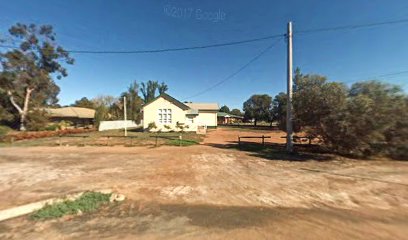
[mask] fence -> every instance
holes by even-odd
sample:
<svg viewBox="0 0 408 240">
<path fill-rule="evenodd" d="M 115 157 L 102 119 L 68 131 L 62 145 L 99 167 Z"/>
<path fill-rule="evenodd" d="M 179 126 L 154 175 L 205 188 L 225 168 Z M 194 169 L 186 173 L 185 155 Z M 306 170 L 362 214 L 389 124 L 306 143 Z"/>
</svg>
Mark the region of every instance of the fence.
<svg viewBox="0 0 408 240">
<path fill-rule="evenodd" d="M 174 140 L 178 144 L 172 144 L 182 146 L 185 141 L 192 141 L 185 138 L 183 141 L 183 134 L 175 135 L 169 135 L 163 136 L 159 134 L 153 134 L 145 137 L 135 136 L 121 136 L 109 135 L 94 137 L 89 136 L 85 135 L 59 135 L 56 144 L 58 146 L 68 145 L 79 146 L 115 146 L 120 145 L 129 146 L 133 146 L 150 145 L 159 146 L 159 139 L 170 140 Z M 66 142 L 69 139 L 74 139 L 76 140 Z M 152 138 L 153 142 L 147 140 Z M 167 143 L 160 143 L 165 145 Z"/>
<path fill-rule="evenodd" d="M 139 127 L 143 125 L 142 123 L 138 124 L 134 121 L 130 120 L 124 121 L 126 120 L 117 120 L 115 121 L 101 121 L 99 125 L 98 131 L 110 130 L 119 129 L 124 129 L 126 125 L 127 128 L 134 128 Z"/>
<path fill-rule="evenodd" d="M 271 138 L 271 136 L 267 136 L 261 135 L 263 136 L 238 136 L 238 144 L 240 148 L 241 146 L 241 139 L 243 139 L 248 138 L 246 139 L 261 138 L 262 140 L 262 144 L 264 147 L 265 143 L 265 139 L 267 138 Z"/>
</svg>

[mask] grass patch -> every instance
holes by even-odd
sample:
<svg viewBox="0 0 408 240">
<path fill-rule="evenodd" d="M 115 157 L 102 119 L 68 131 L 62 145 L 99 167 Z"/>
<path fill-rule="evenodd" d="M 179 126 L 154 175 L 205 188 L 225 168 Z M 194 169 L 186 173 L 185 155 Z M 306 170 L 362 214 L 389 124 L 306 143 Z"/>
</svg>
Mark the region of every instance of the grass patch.
<svg viewBox="0 0 408 240">
<path fill-rule="evenodd" d="M 194 140 L 188 140 L 184 139 L 182 140 L 176 139 L 172 139 L 167 142 L 168 145 L 177 146 L 189 146 L 198 144 L 200 143 Z"/>
<path fill-rule="evenodd" d="M 13 142 L 13 146 L 19 147 L 40 146 L 113 146 L 126 146 L 130 147 L 135 146 L 149 146 L 156 145 L 156 135 L 157 137 L 157 145 L 168 145 L 170 140 L 178 140 L 180 133 L 170 132 L 154 133 L 133 131 L 128 133 L 128 137 L 124 137 L 124 131 L 120 130 L 107 130 L 109 131 L 97 132 L 91 132 L 78 134 L 64 135 L 61 137 L 50 137 L 34 139 L 29 139 Z M 194 141 L 194 144 L 201 142 L 204 136 L 197 134 L 194 132 L 185 132 L 182 139 Z M 0 143 L 0 147 L 11 145 L 8 143 Z M 192 145 L 193 143 L 186 143 L 182 145 Z M 179 145 L 178 144 L 169 144 L 172 145 Z"/>
<path fill-rule="evenodd" d="M 86 192 L 77 199 L 75 200 L 67 200 L 62 202 L 44 206 L 43 208 L 33 213 L 30 217 L 34 220 L 42 220 L 63 217 L 61 216 L 67 215 L 71 215 L 76 214 L 80 211 L 85 213 L 86 212 L 90 212 L 94 211 L 104 204 L 108 203 L 110 198 L 111 194 L 105 194 L 97 192 Z"/>
</svg>

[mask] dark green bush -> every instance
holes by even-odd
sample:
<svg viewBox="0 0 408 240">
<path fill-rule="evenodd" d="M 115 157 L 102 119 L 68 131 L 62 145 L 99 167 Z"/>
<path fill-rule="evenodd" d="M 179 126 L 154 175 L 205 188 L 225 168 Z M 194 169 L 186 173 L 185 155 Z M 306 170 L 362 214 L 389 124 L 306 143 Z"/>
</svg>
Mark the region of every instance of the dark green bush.
<svg viewBox="0 0 408 240">
<path fill-rule="evenodd" d="M 148 125 L 148 130 L 152 130 L 157 128 L 157 124 L 156 126 L 155 122 L 150 122 Z"/>
<path fill-rule="evenodd" d="M 0 137 L 5 136 L 10 130 L 11 132 L 11 128 L 7 127 L 9 126 L 4 126 L 0 125 Z"/>
<path fill-rule="evenodd" d="M 397 86 L 376 81 L 357 82 L 348 89 L 344 84 L 333 82 L 326 82 L 326 78 L 318 75 L 303 75 L 297 72 L 295 79 L 294 96 L 293 100 L 295 129 L 306 132 L 310 135 L 321 137 L 329 148 L 338 153 L 362 157 L 366 157 L 374 155 L 383 155 L 398 159 L 408 159 L 408 96 Z M 283 117 L 281 113 L 277 115 Z"/>
<path fill-rule="evenodd" d="M 46 132 L 47 131 L 54 131 L 59 130 L 59 126 L 56 124 L 52 124 L 45 127 Z"/>
<path fill-rule="evenodd" d="M 48 118 L 45 112 L 41 110 L 33 110 L 32 112 L 31 110 L 27 116 L 26 124 L 27 130 L 34 131 L 40 131 L 45 130 L 49 122 Z"/>
</svg>

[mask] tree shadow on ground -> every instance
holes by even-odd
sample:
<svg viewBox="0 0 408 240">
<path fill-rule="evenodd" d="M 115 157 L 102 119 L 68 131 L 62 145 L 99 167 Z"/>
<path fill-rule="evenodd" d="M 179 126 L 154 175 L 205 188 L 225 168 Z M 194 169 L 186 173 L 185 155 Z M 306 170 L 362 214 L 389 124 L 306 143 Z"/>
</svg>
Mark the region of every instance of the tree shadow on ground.
<svg viewBox="0 0 408 240">
<path fill-rule="evenodd" d="M 133 127 L 135 128 L 130 128 L 126 130 L 129 132 L 144 132 L 144 131 L 143 127 Z"/>
<path fill-rule="evenodd" d="M 266 143 L 263 145 L 259 143 L 247 142 L 242 142 L 239 145 L 237 141 L 230 141 L 225 144 L 215 144 L 209 143 L 205 145 L 218 148 L 229 149 L 234 149 L 246 152 L 248 152 L 250 156 L 258 157 L 270 160 L 302 161 L 312 160 L 319 161 L 326 161 L 333 160 L 335 157 L 322 147 L 318 145 L 299 144 L 295 144 L 293 153 L 288 153 L 286 150 L 286 145 L 277 143 Z"/>
</svg>

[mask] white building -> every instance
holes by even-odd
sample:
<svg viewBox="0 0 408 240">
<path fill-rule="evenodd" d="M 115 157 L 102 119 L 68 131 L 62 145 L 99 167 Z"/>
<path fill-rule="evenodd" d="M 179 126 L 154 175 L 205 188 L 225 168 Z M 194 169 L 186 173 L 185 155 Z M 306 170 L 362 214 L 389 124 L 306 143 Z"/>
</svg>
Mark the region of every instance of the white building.
<svg viewBox="0 0 408 240">
<path fill-rule="evenodd" d="M 182 127 L 186 131 L 196 131 L 198 126 L 209 127 L 217 127 L 217 113 L 219 108 L 217 103 L 183 103 L 165 93 L 159 96 L 151 102 L 147 104 L 143 107 L 143 125 L 144 129 L 149 129 L 149 124 L 154 125 L 157 127 L 149 130 L 154 131 L 180 131 Z"/>
</svg>

